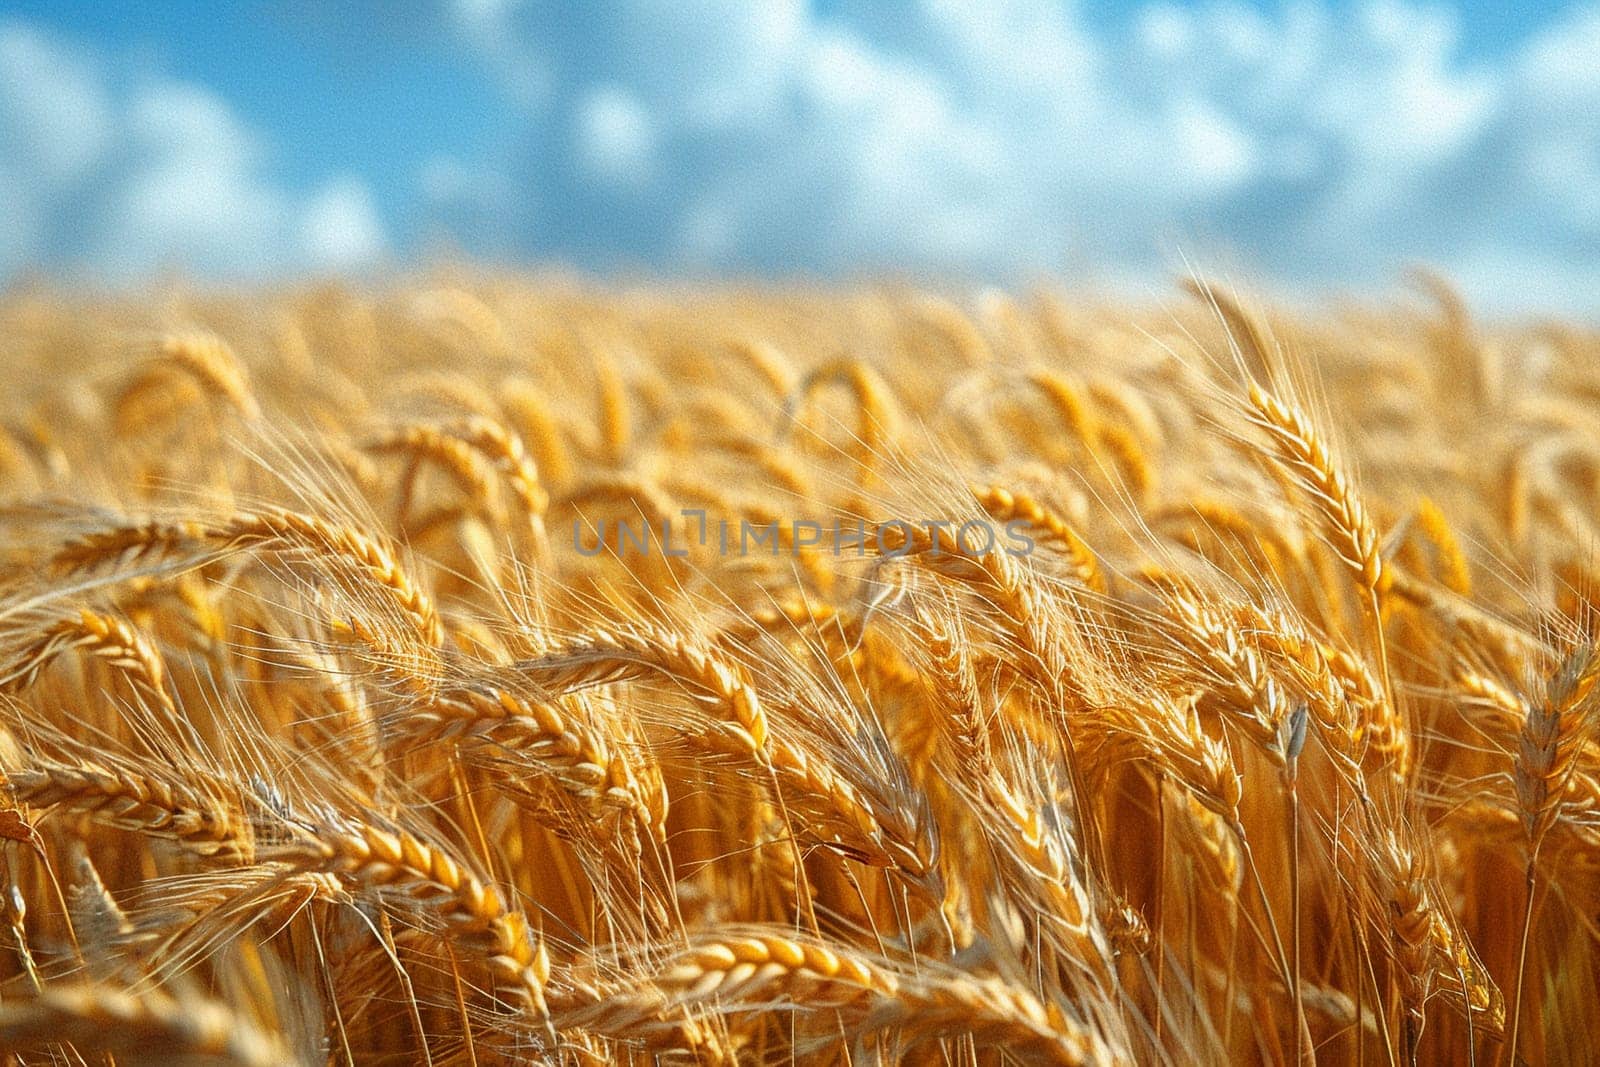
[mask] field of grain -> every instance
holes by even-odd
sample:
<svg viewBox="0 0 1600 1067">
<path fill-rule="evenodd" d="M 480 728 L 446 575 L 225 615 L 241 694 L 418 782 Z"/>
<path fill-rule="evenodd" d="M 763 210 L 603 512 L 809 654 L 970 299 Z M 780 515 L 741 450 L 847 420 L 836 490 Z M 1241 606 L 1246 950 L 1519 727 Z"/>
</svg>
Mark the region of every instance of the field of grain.
<svg viewBox="0 0 1600 1067">
<path fill-rule="evenodd" d="M 1590 1063 L 1599 1047 L 1600 753 L 1595 548 L 1600 521 L 1600 333 L 1552 323 L 1503 328 L 1475 321 L 1442 281 L 1426 277 L 1385 304 L 1288 313 L 1197 284 L 1148 309 L 1041 294 L 602 288 L 565 279 L 465 275 L 359 291 L 335 287 L 90 299 L 21 288 L 0 302 L 0 836 L 0 1035 L 11 1063 L 299 1063 L 703 1062 L 873 1064 Z"/>
</svg>

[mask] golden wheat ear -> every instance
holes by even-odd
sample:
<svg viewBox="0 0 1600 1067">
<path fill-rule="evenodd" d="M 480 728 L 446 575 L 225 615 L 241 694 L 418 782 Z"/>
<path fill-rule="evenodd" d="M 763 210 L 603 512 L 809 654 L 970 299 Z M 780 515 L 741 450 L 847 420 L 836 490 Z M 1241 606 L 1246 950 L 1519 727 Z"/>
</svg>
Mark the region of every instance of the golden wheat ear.
<svg viewBox="0 0 1600 1067">
<path fill-rule="evenodd" d="M 154 989 L 122 989 L 103 983 L 65 983 L 44 988 L 35 997 L 0 1004 L 0 1030 L 8 1047 L 15 1049 L 46 1049 L 69 1044 L 79 1050 L 131 1056 L 148 1062 L 160 1057 L 172 1061 L 228 1062 L 250 1067 L 281 1067 L 299 1062 L 275 1036 L 263 1033 L 224 1004 L 192 993 L 176 998 Z"/>
<path fill-rule="evenodd" d="M 1270 442 L 1275 458 L 1312 503 L 1322 523 L 1322 534 L 1363 590 L 1382 597 L 1390 583 L 1379 550 L 1379 536 L 1362 500 L 1355 494 L 1349 479 L 1307 415 L 1300 409 L 1252 381 L 1248 391 L 1251 421 Z"/>
</svg>

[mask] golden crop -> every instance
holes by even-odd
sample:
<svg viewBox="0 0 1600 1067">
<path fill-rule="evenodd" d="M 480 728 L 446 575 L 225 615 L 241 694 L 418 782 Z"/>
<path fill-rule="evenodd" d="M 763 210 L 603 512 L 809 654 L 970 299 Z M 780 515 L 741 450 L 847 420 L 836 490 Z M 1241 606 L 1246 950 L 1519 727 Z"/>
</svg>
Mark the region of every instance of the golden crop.
<svg viewBox="0 0 1600 1067">
<path fill-rule="evenodd" d="M 1263 312 L 1204 287 L 1160 310 L 983 292 L 959 303 L 911 291 L 606 290 L 553 278 L 471 277 L 378 289 L 88 299 L 20 289 L 0 303 L 0 777 L 0 1036 L 12 1062 L 469 1063 L 654 1061 L 1136 1064 L 1593 1062 L 1600 987 L 1600 672 L 1594 570 L 1600 515 L 1600 335 L 1564 325 L 1477 325 L 1441 282 L 1385 308 L 1303 315 Z"/>
</svg>

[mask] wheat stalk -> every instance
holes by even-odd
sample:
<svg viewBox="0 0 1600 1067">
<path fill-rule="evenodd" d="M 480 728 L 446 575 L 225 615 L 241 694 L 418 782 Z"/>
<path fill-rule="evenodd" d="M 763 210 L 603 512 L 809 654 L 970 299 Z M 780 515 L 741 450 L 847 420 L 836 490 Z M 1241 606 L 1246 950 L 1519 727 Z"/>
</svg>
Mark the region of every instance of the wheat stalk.
<svg viewBox="0 0 1600 1067">
<path fill-rule="evenodd" d="M 9 1049 L 56 1046 L 68 1041 L 78 1049 L 121 1054 L 127 1062 L 168 1062 L 207 1059 L 250 1067 L 278 1067 L 298 1061 L 281 1042 L 223 1004 L 192 994 L 177 998 L 156 990 L 122 990 L 100 983 L 50 985 L 31 998 L 0 1004 L 0 1041 Z"/>
</svg>

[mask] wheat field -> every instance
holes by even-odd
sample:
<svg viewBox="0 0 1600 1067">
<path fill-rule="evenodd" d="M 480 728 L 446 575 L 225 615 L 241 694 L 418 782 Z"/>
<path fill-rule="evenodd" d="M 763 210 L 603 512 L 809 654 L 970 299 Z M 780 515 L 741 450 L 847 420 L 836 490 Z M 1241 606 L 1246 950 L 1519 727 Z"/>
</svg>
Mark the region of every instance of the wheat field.
<svg viewBox="0 0 1600 1067">
<path fill-rule="evenodd" d="M 1502 327 L 1476 320 L 1443 280 L 1425 276 L 1387 303 L 1288 312 L 1199 282 L 1148 308 L 1041 293 L 606 287 L 564 278 L 441 273 L 366 291 L 334 286 L 91 297 L 21 287 L 0 302 L 0 777 L 0 1033 L 9 1063 L 431 1064 L 669 1062 L 876 1064 L 1590 1063 L 1600 1047 L 1600 753 L 1595 548 L 1600 521 L 1600 333 L 1554 322 Z"/>
</svg>

